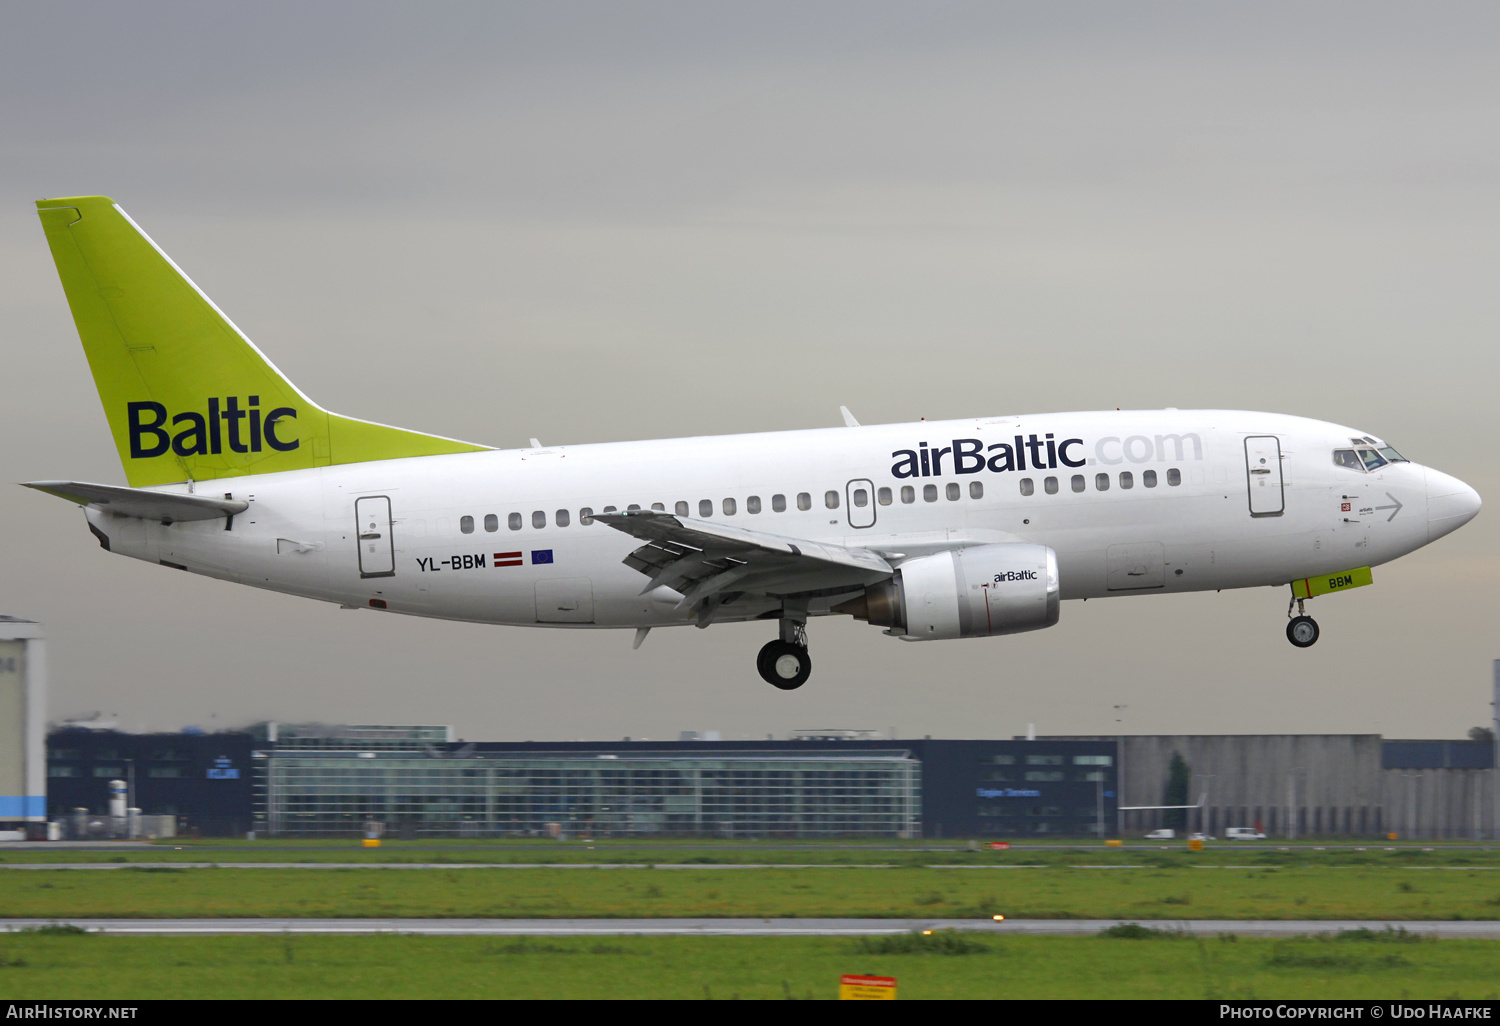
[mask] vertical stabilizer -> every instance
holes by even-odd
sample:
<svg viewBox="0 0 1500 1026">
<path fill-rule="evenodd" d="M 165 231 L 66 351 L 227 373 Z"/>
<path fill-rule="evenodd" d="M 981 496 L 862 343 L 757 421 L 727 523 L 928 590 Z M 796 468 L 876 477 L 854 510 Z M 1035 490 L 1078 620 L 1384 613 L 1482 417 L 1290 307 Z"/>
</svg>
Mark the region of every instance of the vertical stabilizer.
<svg viewBox="0 0 1500 1026">
<path fill-rule="evenodd" d="M 324 411 L 298 390 L 108 196 L 38 200 L 38 211 L 130 486 L 138 487 L 188 480 L 204 480 L 375 460 L 482 450 L 487 447 L 344 417 Z"/>
</svg>

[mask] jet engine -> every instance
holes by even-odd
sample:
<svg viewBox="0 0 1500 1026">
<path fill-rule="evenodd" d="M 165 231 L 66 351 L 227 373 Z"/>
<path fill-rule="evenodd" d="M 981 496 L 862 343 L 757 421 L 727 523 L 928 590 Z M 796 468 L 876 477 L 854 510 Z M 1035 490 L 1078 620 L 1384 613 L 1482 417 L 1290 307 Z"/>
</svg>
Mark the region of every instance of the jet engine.
<svg viewBox="0 0 1500 1026">
<path fill-rule="evenodd" d="M 902 562 L 891 579 L 867 587 L 860 597 L 836 606 L 834 610 L 889 628 L 887 633 L 912 641 L 997 636 L 1055 626 L 1060 616 L 1059 578 L 1055 551 L 1041 544 L 1001 543 L 947 551 Z"/>
</svg>

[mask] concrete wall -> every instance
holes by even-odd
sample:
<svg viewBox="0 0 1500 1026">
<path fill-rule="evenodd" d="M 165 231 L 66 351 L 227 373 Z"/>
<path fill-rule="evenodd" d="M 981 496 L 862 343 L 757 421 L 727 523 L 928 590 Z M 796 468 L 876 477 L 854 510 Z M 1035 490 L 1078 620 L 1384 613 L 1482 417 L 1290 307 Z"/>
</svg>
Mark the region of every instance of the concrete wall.
<svg viewBox="0 0 1500 1026">
<path fill-rule="evenodd" d="M 1387 829 L 1404 838 L 1431 839 L 1487 839 L 1495 837 L 1494 800 L 1495 772 L 1488 769 L 1386 769 L 1382 773 Z"/>
<path fill-rule="evenodd" d="M 1190 810 L 1188 828 L 1222 837 L 1229 826 L 1257 827 L 1276 838 L 1355 836 L 1377 838 L 1392 832 L 1405 839 L 1473 839 L 1495 837 L 1494 771 L 1468 768 L 1382 769 L 1382 738 L 1378 735 L 1191 735 L 1187 736 L 1127 736 L 1122 739 L 1123 806 L 1163 805 L 1172 754 L 1179 751 L 1191 770 L 1190 805 L 1205 798 L 1203 811 Z M 1121 835 L 1128 838 L 1163 825 L 1162 811 L 1122 812 Z"/>
<path fill-rule="evenodd" d="M 1162 805 L 1172 754 L 1179 751 L 1191 770 L 1189 804 L 1205 798 L 1203 812 L 1190 811 L 1189 828 L 1221 837 L 1228 826 L 1258 827 L 1271 836 L 1377 835 L 1388 829 L 1382 782 L 1380 735 L 1192 735 L 1188 736 L 1128 736 L 1123 739 L 1124 806 Z M 1122 833 L 1127 837 L 1161 826 L 1162 811 L 1125 812 Z"/>
</svg>

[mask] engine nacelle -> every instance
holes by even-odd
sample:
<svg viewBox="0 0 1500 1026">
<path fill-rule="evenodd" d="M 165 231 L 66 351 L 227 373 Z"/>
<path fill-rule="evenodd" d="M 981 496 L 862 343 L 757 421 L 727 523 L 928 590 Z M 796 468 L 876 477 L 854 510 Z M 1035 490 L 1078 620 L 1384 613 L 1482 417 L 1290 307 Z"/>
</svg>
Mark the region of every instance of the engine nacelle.
<svg viewBox="0 0 1500 1026">
<path fill-rule="evenodd" d="M 1057 624 L 1060 613 L 1059 579 L 1055 551 L 1041 544 L 1001 543 L 948 551 L 903 562 L 892 579 L 868 587 L 862 596 L 833 609 L 884 627 L 904 640 L 936 640 L 1003 635 L 1045 628 Z"/>
</svg>

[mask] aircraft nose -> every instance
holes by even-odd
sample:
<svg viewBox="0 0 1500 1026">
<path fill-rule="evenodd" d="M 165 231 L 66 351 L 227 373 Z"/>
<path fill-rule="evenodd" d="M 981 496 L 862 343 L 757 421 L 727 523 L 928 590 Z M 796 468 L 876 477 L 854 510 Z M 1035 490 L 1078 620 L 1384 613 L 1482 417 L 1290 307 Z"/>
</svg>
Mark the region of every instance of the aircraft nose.
<svg viewBox="0 0 1500 1026">
<path fill-rule="evenodd" d="M 1429 531 L 1429 541 L 1435 540 L 1461 527 L 1476 516 L 1482 505 L 1482 499 L 1474 489 L 1459 479 L 1432 469 L 1425 468 Z"/>
</svg>

